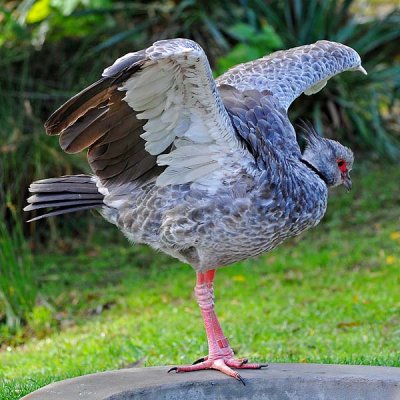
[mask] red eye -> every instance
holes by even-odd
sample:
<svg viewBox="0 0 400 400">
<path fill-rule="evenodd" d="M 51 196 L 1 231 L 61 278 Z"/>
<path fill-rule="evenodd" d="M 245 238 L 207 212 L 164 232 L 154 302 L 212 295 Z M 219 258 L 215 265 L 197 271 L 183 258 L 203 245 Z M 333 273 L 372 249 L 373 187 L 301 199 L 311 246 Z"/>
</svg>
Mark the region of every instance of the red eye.
<svg viewBox="0 0 400 400">
<path fill-rule="evenodd" d="M 344 160 L 337 160 L 337 163 L 339 168 L 343 173 L 347 172 L 347 166 Z"/>
</svg>

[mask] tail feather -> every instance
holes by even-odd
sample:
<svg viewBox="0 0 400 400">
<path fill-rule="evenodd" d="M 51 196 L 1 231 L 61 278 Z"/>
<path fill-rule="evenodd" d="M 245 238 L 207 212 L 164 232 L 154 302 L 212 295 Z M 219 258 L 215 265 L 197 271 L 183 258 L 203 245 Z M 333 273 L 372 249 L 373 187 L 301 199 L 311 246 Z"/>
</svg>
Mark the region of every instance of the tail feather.
<svg viewBox="0 0 400 400">
<path fill-rule="evenodd" d="M 31 196 L 26 201 L 31 204 L 34 203 L 39 203 L 47 201 L 55 201 L 70 200 L 74 200 L 78 198 L 84 200 L 91 199 L 91 200 L 95 199 L 99 199 L 99 194 L 97 193 L 55 193 L 54 194 L 50 193 L 43 194 L 35 194 Z"/>
<path fill-rule="evenodd" d="M 29 205 L 24 208 L 24 211 L 30 211 L 45 208 L 56 207 L 54 208 L 61 207 L 70 206 L 83 205 L 96 204 L 96 201 L 92 199 L 93 200 L 85 200 L 75 199 L 77 200 L 65 201 L 53 201 L 46 203 L 44 202 L 32 204 Z"/>
<path fill-rule="evenodd" d="M 90 183 L 78 183 L 66 181 L 59 181 L 61 182 L 39 183 L 34 182 L 29 186 L 29 191 L 33 193 L 42 193 L 46 192 L 49 193 L 62 192 L 77 193 L 75 194 L 84 193 L 90 193 L 94 194 L 99 192 L 94 182 Z"/>
<path fill-rule="evenodd" d="M 80 211 L 92 209 L 100 207 L 100 204 L 94 204 L 85 206 L 81 206 L 66 208 L 61 208 L 41 215 L 30 219 L 26 222 L 31 222 L 45 218 L 58 215 Z"/>
<path fill-rule="evenodd" d="M 31 211 L 40 210 L 45 208 L 49 208 L 48 212 L 35 217 L 29 220 L 29 222 L 52 216 L 101 207 L 103 204 L 103 195 L 99 192 L 95 182 L 91 176 L 85 175 L 76 175 L 72 176 L 65 176 L 57 178 L 50 178 L 34 182 L 30 185 L 29 190 L 33 195 L 28 198 L 28 204 L 23 211 Z"/>
</svg>

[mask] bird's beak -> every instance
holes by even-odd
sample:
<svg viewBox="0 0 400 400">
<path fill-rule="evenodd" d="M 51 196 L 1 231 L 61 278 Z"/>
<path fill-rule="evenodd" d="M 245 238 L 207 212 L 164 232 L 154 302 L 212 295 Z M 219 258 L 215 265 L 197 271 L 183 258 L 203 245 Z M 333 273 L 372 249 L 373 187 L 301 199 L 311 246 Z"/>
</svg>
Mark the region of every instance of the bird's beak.
<svg viewBox="0 0 400 400">
<path fill-rule="evenodd" d="M 345 188 L 349 191 L 351 190 L 352 186 L 352 182 L 350 176 L 349 177 L 349 172 L 346 172 L 342 174 L 342 183 Z"/>
</svg>

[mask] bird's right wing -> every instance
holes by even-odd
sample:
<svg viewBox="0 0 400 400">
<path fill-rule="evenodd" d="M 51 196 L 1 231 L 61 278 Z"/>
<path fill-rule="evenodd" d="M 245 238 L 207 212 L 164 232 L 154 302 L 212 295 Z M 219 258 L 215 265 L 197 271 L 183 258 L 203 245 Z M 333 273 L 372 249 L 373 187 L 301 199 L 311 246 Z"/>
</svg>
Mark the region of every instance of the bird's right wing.
<svg viewBox="0 0 400 400">
<path fill-rule="evenodd" d="M 47 134 L 60 136 L 60 145 L 66 151 L 73 154 L 88 147 L 88 161 L 103 185 L 107 187 L 128 184 L 148 176 L 157 177 L 156 183 L 160 186 L 197 182 L 205 178 L 208 187 L 214 185 L 211 176 L 236 170 L 239 166 L 254 162 L 237 135 L 217 90 L 206 55 L 197 43 L 184 39 L 161 40 L 146 49 L 125 55 L 104 71 L 103 78 L 72 98 L 55 112 L 46 123 Z"/>
<path fill-rule="evenodd" d="M 275 52 L 260 59 L 236 66 L 231 69 L 217 79 L 217 85 L 230 85 L 241 91 L 247 90 L 268 91 L 279 100 L 281 107 L 287 111 L 292 102 L 303 93 L 310 95 L 320 91 L 331 77 L 348 70 L 357 70 L 366 73 L 362 66 L 360 57 L 356 51 L 349 47 L 339 43 L 322 40 L 312 44 Z"/>
</svg>

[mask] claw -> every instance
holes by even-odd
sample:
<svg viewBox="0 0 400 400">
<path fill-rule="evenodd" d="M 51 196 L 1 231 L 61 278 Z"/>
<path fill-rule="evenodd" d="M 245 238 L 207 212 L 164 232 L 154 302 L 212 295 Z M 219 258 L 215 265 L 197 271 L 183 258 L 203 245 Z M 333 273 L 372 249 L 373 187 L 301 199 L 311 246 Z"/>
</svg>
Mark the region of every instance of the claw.
<svg viewBox="0 0 400 400">
<path fill-rule="evenodd" d="M 246 384 L 242 377 L 241 377 L 239 374 L 237 379 L 245 386 L 246 386 Z"/>
<path fill-rule="evenodd" d="M 171 368 L 166 372 L 169 373 L 173 371 L 177 371 L 178 369 L 178 367 L 173 367 Z"/>
<path fill-rule="evenodd" d="M 194 365 L 198 364 L 207 360 L 207 357 L 202 357 L 198 359 L 191 364 Z"/>
</svg>

